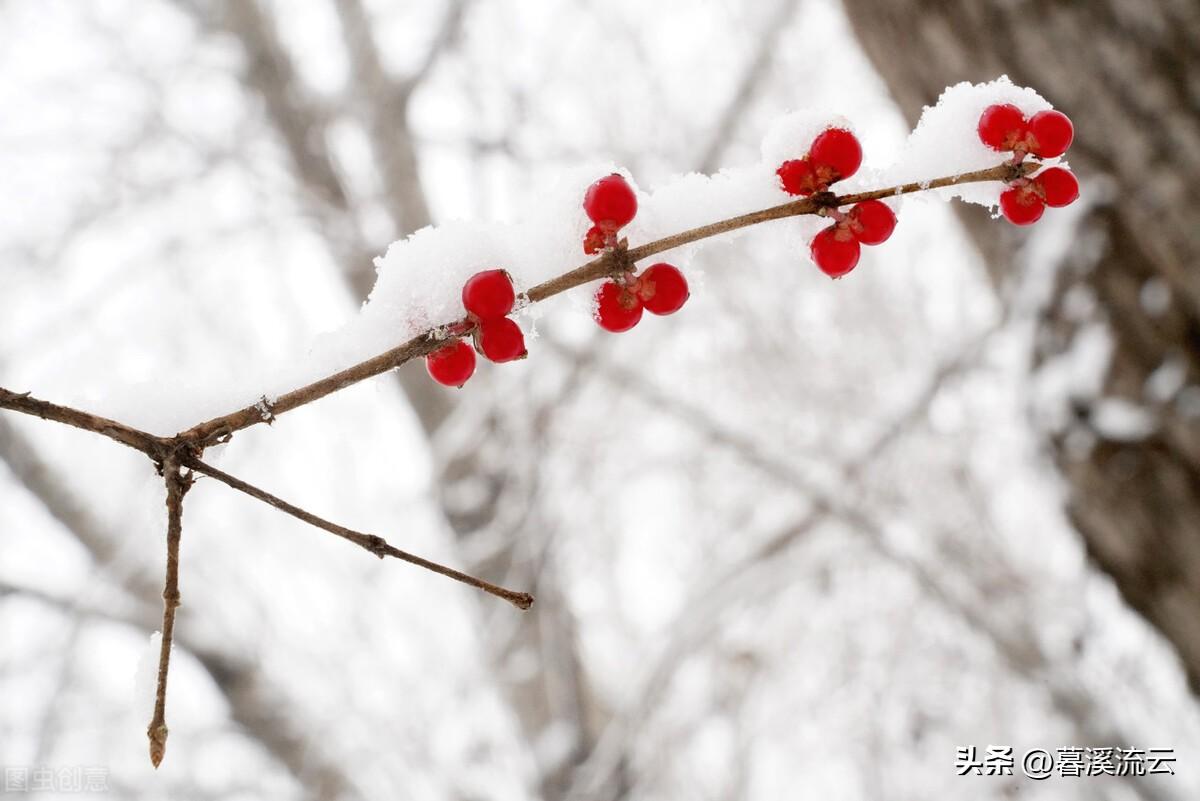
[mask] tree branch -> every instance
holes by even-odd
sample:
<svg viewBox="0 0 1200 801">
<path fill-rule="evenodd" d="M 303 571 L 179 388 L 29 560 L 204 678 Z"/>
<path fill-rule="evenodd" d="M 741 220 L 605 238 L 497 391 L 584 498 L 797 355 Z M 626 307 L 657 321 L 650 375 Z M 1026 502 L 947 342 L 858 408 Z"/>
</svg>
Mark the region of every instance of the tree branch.
<svg viewBox="0 0 1200 801">
<path fill-rule="evenodd" d="M 208 641 L 188 636 L 185 628 L 173 635 L 173 646 L 185 650 L 194 657 L 226 700 L 233 725 L 262 747 L 274 759 L 301 782 L 306 801 L 362 799 L 361 794 L 346 765 L 331 754 L 309 728 L 283 712 L 295 704 L 254 661 L 236 653 L 225 640 Z M 33 445 L 4 418 L 0 416 L 0 462 L 9 468 L 16 479 L 90 556 L 95 564 L 133 604 L 126 612 L 116 612 L 30 588 L 7 585 L 0 579 L 0 599 L 7 593 L 22 593 L 58 607 L 78 609 L 88 615 L 149 631 L 160 623 L 162 580 L 138 565 L 123 563 L 122 536 L 96 517 L 71 485 L 62 481 L 37 453 Z"/>
<path fill-rule="evenodd" d="M 425 559 L 393 546 L 381 537 L 356 531 L 323 519 L 265 491 L 192 457 L 186 462 L 187 466 L 233 488 L 311 525 L 329 532 L 360 546 L 380 558 L 390 556 L 410 563 L 476 588 L 503 599 L 524 610 L 530 608 L 534 600 L 531 594 L 507 589 L 441 564 Z"/>
<path fill-rule="evenodd" d="M 967 183 L 1010 180 L 1027 175 L 1040 168 L 1040 163 L 1028 161 L 1018 165 L 1005 163 L 992 168 L 870 191 L 841 196 L 823 193 L 698 227 L 632 248 L 611 250 L 575 269 L 533 287 L 524 295 L 529 304 L 536 303 L 627 268 L 639 260 L 694 242 L 765 222 L 797 216 L 818 214 L 823 211 L 872 199 L 878 199 Z M 447 328 L 460 333 L 470 330 L 468 321 L 464 319 L 424 332 L 391 350 L 271 400 L 269 419 L 319 399 L 353 384 L 395 368 L 414 358 L 426 355 L 444 343 Z M 200 424 L 177 435 L 176 439 L 202 449 L 243 429 L 264 422 L 262 406 L 256 404 Z"/>
<path fill-rule="evenodd" d="M 17 393 L 0 387 L 0 409 L 7 409 L 71 426 L 102 435 L 148 455 L 152 458 L 161 458 L 168 445 L 163 439 L 115 421 L 93 414 L 35 398 L 29 393 Z"/>
<path fill-rule="evenodd" d="M 148 730 L 150 760 L 156 769 L 164 757 L 168 730 L 165 720 L 165 707 L 170 655 L 172 645 L 176 610 L 180 604 L 180 594 L 178 586 L 179 560 L 179 550 L 182 532 L 183 498 L 193 482 L 192 473 L 182 474 L 176 457 L 172 456 L 162 465 L 167 494 L 166 501 L 168 516 L 166 573 L 163 592 L 164 610 L 154 712 Z"/>
</svg>

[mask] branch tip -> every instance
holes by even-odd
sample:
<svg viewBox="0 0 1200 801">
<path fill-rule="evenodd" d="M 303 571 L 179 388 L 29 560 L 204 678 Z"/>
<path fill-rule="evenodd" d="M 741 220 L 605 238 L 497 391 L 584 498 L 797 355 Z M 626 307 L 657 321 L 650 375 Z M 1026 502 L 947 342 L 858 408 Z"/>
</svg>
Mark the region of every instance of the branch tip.
<svg viewBox="0 0 1200 801">
<path fill-rule="evenodd" d="M 168 729 L 166 725 L 161 723 L 156 725 L 153 721 L 148 728 L 147 733 L 149 740 L 149 752 L 151 763 L 156 770 L 159 767 L 165 755 L 166 744 L 168 733 Z"/>
</svg>

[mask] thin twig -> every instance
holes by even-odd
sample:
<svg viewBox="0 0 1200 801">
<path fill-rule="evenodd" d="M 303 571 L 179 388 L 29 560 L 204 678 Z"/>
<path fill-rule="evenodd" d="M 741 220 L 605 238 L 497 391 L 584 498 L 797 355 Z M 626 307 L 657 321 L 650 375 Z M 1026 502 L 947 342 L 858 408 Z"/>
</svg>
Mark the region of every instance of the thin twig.
<svg viewBox="0 0 1200 801">
<path fill-rule="evenodd" d="M 194 458 L 186 460 L 187 466 L 313 526 L 329 532 L 360 546 L 380 558 L 390 556 L 424 568 L 476 588 L 503 599 L 524 610 L 530 608 L 535 598 L 528 593 L 514 591 L 397 548 L 381 537 L 356 531 L 321 518 L 259 488 Z"/>
<path fill-rule="evenodd" d="M 167 491 L 166 504 L 168 515 L 166 573 L 163 592 L 164 607 L 155 703 L 153 717 L 147 729 L 151 763 L 157 768 L 164 757 L 168 732 L 165 717 L 166 692 L 176 610 L 180 604 L 180 595 L 178 583 L 179 565 L 179 550 L 182 532 L 183 499 L 193 480 L 190 472 L 185 475 L 181 473 L 177 459 L 173 456 L 167 458 L 163 465 L 163 473 Z"/>
<path fill-rule="evenodd" d="M 154 458 L 161 458 L 166 447 L 165 440 L 118 422 L 93 414 L 35 398 L 28 393 L 17 393 L 0 387 L 0 409 L 7 409 L 68 425 L 102 435 L 142 452 Z"/>
</svg>

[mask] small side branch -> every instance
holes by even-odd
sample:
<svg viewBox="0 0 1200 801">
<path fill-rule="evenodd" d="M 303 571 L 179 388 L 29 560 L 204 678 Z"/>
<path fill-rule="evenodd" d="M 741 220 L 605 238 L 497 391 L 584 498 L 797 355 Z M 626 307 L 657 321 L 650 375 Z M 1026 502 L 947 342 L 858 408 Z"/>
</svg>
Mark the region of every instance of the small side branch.
<svg viewBox="0 0 1200 801">
<path fill-rule="evenodd" d="M 166 575 L 163 588 L 164 609 L 155 705 L 153 716 L 147 730 L 151 763 L 157 768 L 164 757 L 168 732 L 165 719 L 165 710 L 169 664 L 176 610 L 180 604 L 180 594 L 178 584 L 179 562 L 179 550 L 182 532 L 183 498 L 193 482 L 192 473 L 182 474 L 176 458 L 170 457 L 163 463 L 163 473 L 167 490 L 166 505 L 168 514 Z"/>
<path fill-rule="evenodd" d="M 528 593 L 511 590 L 394 547 L 382 537 L 353 530 L 321 518 L 259 488 L 192 457 L 186 462 L 187 466 L 298 519 L 356 544 L 380 558 L 390 556 L 439 574 L 484 591 L 507 601 L 522 610 L 530 608 L 535 598 Z"/>
</svg>

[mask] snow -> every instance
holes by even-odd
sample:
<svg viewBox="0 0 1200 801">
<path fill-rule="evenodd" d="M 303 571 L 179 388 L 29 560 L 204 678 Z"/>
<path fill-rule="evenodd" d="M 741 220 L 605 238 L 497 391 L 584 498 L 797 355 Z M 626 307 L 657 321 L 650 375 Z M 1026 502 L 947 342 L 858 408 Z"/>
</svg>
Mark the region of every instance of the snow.
<svg viewBox="0 0 1200 801">
<path fill-rule="evenodd" d="M 1186 360 L 1179 354 L 1170 354 L 1147 378 L 1145 384 L 1145 394 L 1152 403 L 1165 403 L 1170 401 L 1186 384 L 1188 369 Z"/>
<path fill-rule="evenodd" d="M 1098 322 L 1080 327 L 1066 350 L 1050 359 L 1038 370 L 1033 388 L 1034 410 L 1048 430 L 1063 431 L 1071 421 L 1071 401 L 1099 399 L 1105 374 L 1111 358 L 1113 343 L 1110 331 L 1104 323 Z"/>
<path fill-rule="evenodd" d="M 481 270 L 503 266 L 513 276 L 518 293 L 586 262 L 581 243 L 589 224 L 580 203 L 587 186 L 599 176 L 620 171 L 637 191 L 640 209 L 634 221 L 621 232 L 633 245 L 652 241 L 683 230 L 789 201 L 774 172 L 783 159 L 801 157 L 817 133 L 831 125 L 855 130 L 852 121 L 823 109 L 786 113 L 768 128 L 758 162 L 708 176 L 693 173 L 676 177 L 650 190 L 638 186 L 635 178 L 611 164 L 592 164 L 563 171 L 550 185 L 538 188 L 536 205 L 512 216 L 514 222 L 456 220 L 425 228 L 393 244 L 375 261 L 378 280 L 361 312 L 343 327 L 320 337 L 303 352 L 271 368 L 228 364 L 223 375 L 161 380 L 103 400 L 97 411 L 156 433 L 171 434 L 197 422 L 280 395 L 387 350 L 416 335 L 462 317 L 460 290 L 467 278 Z M 854 192 L 996 166 L 1004 157 L 981 144 L 974 128 L 981 112 L 990 103 L 1013 102 L 1029 114 L 1051 107 L 1039 94 L 1002 78 L 986 84 L 959 84 L 946 90 L 934 107 L 927 108 L 894 165 L 871 165 L 869 157 L 857 175 L 836 185 L 841 192 Z M 943 188 L 925 194 L 995 205 L 1002 187 L 999 182 Z M 827 223 L 820 217 L 788 219 L 784 235 L 808 238 Z M 665 257 L 685 270 L 697 251 L 714 240 L 704 240 L 671 251 Z M 582 289 L 567 294 L 575 313 L 592 314 L 591 292 Z M 528 331 L 544 311 L 536 305 L 518 309 L 515 318 Z M 725 241 L 746 234 L 748 228 L 720 236 Z M 913 196 L 886 201 L 898 209 Z"/>
<path fill-rule="evenodd" d="M 1139 303 L 1148 316 L 1159 317 L 1166 313 L 1170 306 L 1171 298 L 1170 288 L 1162 279 L 1155 277 L 1144 282 L 1139 293 Z"/>
<path fill-rule="evenodd" d="M 993 167 L 1003 160 L 1002 155 L 984 145 L 979 139 L 976 128 L 980 115 L 987 106 L 999 103 L 1013 103 L 1029 116 L 1053 106 L 1032 89 L 1014 85 L 1005 75 L 994 81 L 980 84 L 960 83 L 944 90 L 935 106 L 926 108 L 895 164 L 872 174 L 863 174 L 861 178 L 874 186 L 926 181 L 933 178 Z M 996 182 L 960 185 L 933 190 L 923 197 L 954 198 L 991 207 L 997 205 L 1002 184 Z M 1048 159 L 1047 164 L 1059 163 L 1061 159 Z"/>
<path fill-rule="evenodd" d="M 1091 422 L 1095 429 L 1108 440 L 1130 442 L 1144 439 L 1154 433 L 1158 426 L 1155 416 L 1148 410 L 1124 399 L 1112 397 L 1098 399 L 1091 409 Z"/>
<path fill-rule="evenodd" d="M 1200 386 L 1188 386 L 1181 390 L 1176 399 L 1176 403 L 1179 415 L 1186 420 L 1195 420 L 1200 419 Z"/>
<path fill-rule="evenodd" d="M 849 119 L 832 110 L 816 108 L 788 113 L 777 119 L 772 125 L 763 139 L 761 149 L 762 162 L 773 169 L 786 160 L 798 158 L 817 136 L 827 128 L 835 127 L 849 130 L 861 139 L 861 133 Z"/>
</svg>

